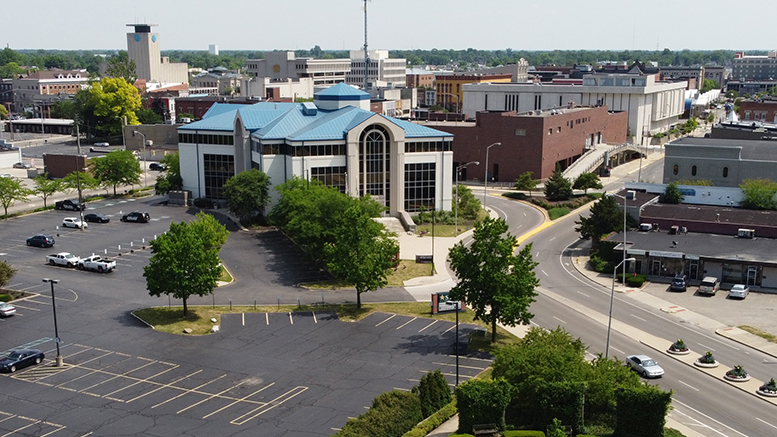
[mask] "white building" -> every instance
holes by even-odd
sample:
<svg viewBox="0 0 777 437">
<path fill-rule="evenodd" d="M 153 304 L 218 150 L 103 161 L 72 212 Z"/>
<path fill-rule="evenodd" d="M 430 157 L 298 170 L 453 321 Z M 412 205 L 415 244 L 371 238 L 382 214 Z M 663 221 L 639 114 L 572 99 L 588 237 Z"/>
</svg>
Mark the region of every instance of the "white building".
<svg viewBox="0 0 777 437">
<path fill-rule="evenodd" d="M 368 87 L 406 87 L 406 59 L 402 58 L 389 58 L 389 50 L 369 50 L 367 54 L 369 61 L 368 74 L 367 79 L 368 83 Z M 346 83 L 350 85 L 364 87 L 365 67 L 364 50 L 350 50 L 351 66 L 350 70 L 346 75 Z"/>
<path fill-rule="evenodd" d="M 296 58 L 294 51 L 275 51 L 265 53 L 265 59 L 249 59 L 246 63 L 246 71 L 260 78 L 268 78 L 283 81 L 290 79 L 311 78 L 316 86 L 325 86 L 345 82 L 347 72 L 351 69 L 349 59 L 328 59 Z"/>
<path fill-rule="evenodd" d="M 219 54 L 219 49 L 217 44 L 210 44 L 209 47 L 209 54 L 218 56 Z"/>
<path fill-rule="evenodd" d="M 251 78 L 242 78 L 240 86 L 241 96 L 249 97 L 270 98 L 274 96 L 296 100 L 298 98 L 308 99 L 313 97 L 314 93 L 314 81 L 312 78 L 286 79 L 272 79 L 268 77 L 253 77 Z"/>
<path fill-rule="evenodd" d="M 344 84 L 339 84 L 316 93 L 314 103 L 280 103 L 262 102 L 251 105 L 214 104 L 201 120 L 178 128 L 181 174 L 185 190 L 191 190 L 193 196 L 217 200 L 223 198 L 223 185 L 231 176 L 256 167 L 269 176 L 273 186 L 282 184 L 294 177 L 317 179 L 352 196 L 369 195 L 387 207 L 390 215 L 396 217 L 403 213 L 425 209 L 452 210 L 453 158 L 451 148 L 452 134 L 370 112 L 370 101 L 367 93 Z M 272 205 L 278 201 L 278 193 L 271 188 Z"/>
<path fill-rule="evenodd" d="M 485 110 L 525 112 L 535 110 L 544 110 L 565 107 L 571 104 L 587 106 L 607 105 L 612 111 L 629 111 L 629 130 L 635 144 L 642 144 L 642 137 L 646 132 L 656 133 L 667 129 L 678 121 L 680 116 L 684 111 L 684 98 L 687 82 L 661 82 L 656 80 L 654 75 L 622 73 L 624 74 L 595 74 L 583 76 L 583 85 L 559 84 L 488 83 L 463 85 L 463 112 L 474 119 L 476 112 Z"/>
<path fill-rule="evenodd" d="M 159 34 L 151 31 L 151 27 L 157 24 L 127 24 L 128 27 L 134 27 L 134 32 L 127 33 L 128 58 L 136 62 L 136 71 L 139 79 L 143 79 L 149 82 L 154 82 L 166 84 L 188 83 L 188 67 L 186 63 L 170 63 L 168 57 L 161 57 Z"/>
</svg>

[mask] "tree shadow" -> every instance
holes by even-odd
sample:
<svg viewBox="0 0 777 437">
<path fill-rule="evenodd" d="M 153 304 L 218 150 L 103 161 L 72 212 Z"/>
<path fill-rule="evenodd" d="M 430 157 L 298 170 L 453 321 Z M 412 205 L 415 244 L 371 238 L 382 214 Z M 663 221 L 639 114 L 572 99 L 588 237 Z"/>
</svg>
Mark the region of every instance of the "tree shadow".
<svg viewBox="0 0 777 437">
<path fill-rule="evenodd" d="M 266 258 L 264 267 L 267 271 L 277 274 L 274 283 L 286 286 L 295 286 L 300 283 L 328 280 L 333 278 L 331 274 L 317 266 L 303 250 L 281 232 L 277 230 L 267 230 L 269 231 L 255 233 L 252 237 L 257 243 L 259 252 L 264 254 Z"/>
</svg>

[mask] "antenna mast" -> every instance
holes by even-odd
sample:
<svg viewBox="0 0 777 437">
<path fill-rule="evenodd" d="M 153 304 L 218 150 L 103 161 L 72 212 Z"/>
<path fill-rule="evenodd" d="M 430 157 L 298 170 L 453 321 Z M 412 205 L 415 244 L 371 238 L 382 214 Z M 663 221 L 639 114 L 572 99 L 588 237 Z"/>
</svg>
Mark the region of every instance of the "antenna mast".
<svg viewBox="0 0 777 437">
<path fill-rule="evenodd" d="M 368 69 L 370 61 L 368 57 L 367 27 L 367 0 L 364 0 L 364 57 L 365 61 L 364 68 L 364 89 L 366 92 L 368 85 Z"/>
</svg>

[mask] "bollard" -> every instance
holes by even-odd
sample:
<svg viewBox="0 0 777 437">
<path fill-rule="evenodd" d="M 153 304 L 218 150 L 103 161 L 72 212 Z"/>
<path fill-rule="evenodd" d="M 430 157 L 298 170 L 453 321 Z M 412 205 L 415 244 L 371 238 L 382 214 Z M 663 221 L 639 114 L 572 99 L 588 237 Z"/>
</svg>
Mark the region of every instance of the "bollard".
<svg viewBox="0 0 777 437">
<path fill-rule="evenodd" d="M 232 300 L 230 297 L 229 302 L 229 308 L 231 312 L 232 310 Z"/>
<path fill-rule="evenodd" d="M 277 296 L 278 300 L 278 310 L 280 306 L 280 295 Z"/>
<path fill-rule="evenodd" d="M 134 245 L 132 241 L 130 244 L 131 248 L 135 246 Z"/>
<path fill-rule="evenodd" d="M 145 244 L 145 239 L 143 236 L 142 241 L 142 243 Z"/>
<path fill-rule="evenodd" d="M 321 303 L 324 304 L 324 294 L 322 291 L 321 296 Z"/>
<path fill-rule="evenodd" d="M 104 253 L 107 257 L 107 249 L 108 248 L 104 249 Z"/>
<path fill-rule="evenodd" d="M 121 252 L 121 247 L 122 246 L 118 245 L 118 251 Z"/>
<path fill-rule="evenodd" d="M 254 309 L 256 312 L 257 305 L 257 301 L 255 298 L 254 303 Z"/>
<path fill-rule="evenodd" d="M 576 258 L 576 263 L 579 264 L 579 257 Z"/>
<path fill-rule="evenodd" d="M 298 309 L 301 309 L 301 301 L 299 295 L 297 299 L 298 303 Z"/>
</svg>

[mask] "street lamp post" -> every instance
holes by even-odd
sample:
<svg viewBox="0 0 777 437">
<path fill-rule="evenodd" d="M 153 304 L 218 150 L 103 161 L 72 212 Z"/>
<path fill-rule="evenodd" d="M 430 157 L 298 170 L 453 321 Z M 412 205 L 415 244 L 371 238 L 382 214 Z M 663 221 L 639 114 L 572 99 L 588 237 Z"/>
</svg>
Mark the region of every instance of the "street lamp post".
<svg viewBox="0 0 777 437">
<path fill-rule="evenodd" d="M 459 325 L 459 314 L 461 306 L 461 301 L 456 302 L 456 328 L 455 332 L 456 340 L 455 352 L 456 358 L 456 388 L 459 383 Z"/>
<path fill-rule="evenodd" d="M 485 165 L 484 191 L 484 196 L 483 205 L 484 211 L 486 208 L 487 184 L 488 182 L 488 169 L 489 171 L 488 165 L 488 161 L 489 149 L 494 146 L 498 146 L 501 145 L 501 142 L 497 142 L 487 146 L 486 150 Z"/>
<path fill-rule="evenodd" d="M 56 367 L 62 367 L 63 363 L 63 358 L 60 352 L 60 339 L 58 334 L 58 330 L 56 310 L 56 306 L 54 290 L 54 285 L 60 281 L 56 279 L 44 278 L 41 281 L 50 283 L 51 288 L 51 292 L 53 313 L 55 334 L 55 341 L 57 354 L 56 357 Z"/>
<path fill-rule="evenodd" d="M 626 285 L 625 272 L 626 269 L 625 264 L 626 257 L 627 233 L 627 197 L 621 196 L 617 194 L 613 193 L 610 195 L 623 199 L 624 203 L 623 209 L 624 213 L 623 220 L 623 264 L 624 262 L 623 271 L 623 282 L 624 286 Z"/>
<path fill-rule="evenodd" d="M 606 342 L 605 357 L 609 358 L 611 331 L 613 309 L 614 295 L 614 289 L 616 273 L 619 267 L 623 264 L 625 269 L 625 263 L 628 262 L 635 261 L 635 258 L 627 258 L 622 261 L 614 268 L 610 302 L 608 326 Z"/>
<path fill-rule="evenodd" d="M 80 181 L 80 173 L 82 169 L 80 165 L 79 159 L 81 156 L 80 154 L 75 157 L 76 159 L 76 171 L 77 183 L 79 206 L 80 223 L 80 227 L 81 231 L 84 231 L 84 221 L 83 208 L 84 208 L 82 196 L 82 191 Z"/>
<path fill-rule="evenodd" d="M 133 130 L 133 135 L 138 134 L 142 136 L 143 140 L 142 146 L 143 148 L 143 157 L 144 177 L 144 186 L 147 186 L 147 182 L 146 149 L 146 138 L 145 134 L 136 130 L 134 132 Z"/>
<path fill-rule="evenodd" d="M 458 216 L 458 206 L 459 202 L 458 193 L 458 188 L 459 174 L 460 170 L 472 164 L 479 165 L 479 161 L 472 161 L 458 166 L 456 170 L 455 181 L 456 187 L 454 204 L 455 202 L 455 227 L 454 236 L 457 236 L 458 230 L 457 218 Z"/>
</svg>

